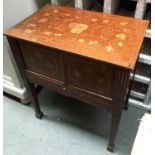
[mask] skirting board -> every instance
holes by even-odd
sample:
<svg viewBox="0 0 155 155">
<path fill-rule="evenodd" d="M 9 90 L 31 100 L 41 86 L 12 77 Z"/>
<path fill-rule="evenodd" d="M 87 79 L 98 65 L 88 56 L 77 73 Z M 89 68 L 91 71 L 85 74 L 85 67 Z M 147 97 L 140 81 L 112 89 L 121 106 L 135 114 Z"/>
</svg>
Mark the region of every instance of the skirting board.
<svg viewBox="0 0 155 155">
<path fill-rule="evenodd" d="M 29 97 L 25 88 L 18 88 L 14 86 L 7 83 L 3 82 L 3 91 L 16 97 L 20 99 L 23 104 L 25 104 L 29 102 L 30 102 L 30 101 Z"/>
</svg>

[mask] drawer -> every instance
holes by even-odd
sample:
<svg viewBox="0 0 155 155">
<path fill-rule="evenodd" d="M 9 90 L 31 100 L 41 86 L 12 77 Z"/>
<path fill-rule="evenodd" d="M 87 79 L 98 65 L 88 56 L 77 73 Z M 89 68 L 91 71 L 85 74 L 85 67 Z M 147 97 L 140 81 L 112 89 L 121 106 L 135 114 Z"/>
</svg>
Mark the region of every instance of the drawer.
<svg viewBox="0 0 155 155">
<path fill-rule="evenodd" d="M 60 53 L 57 51 L 47 47 L 41 46 L 27 42 L 23 41 L 19 41 L 19 46 L 20 46 L 23 57 L 26 67 L 26 69 L 45 76 L 50 77 L 50 78 L 55 79 L 59 81 L 63 81 L 63 77 L 61 65 L 61 60 Z"/>
<path fill-rule="evenodd" d="M 99 95 L 91 93 L 91 92 L 84 90 L 83 89 L 71 86 L 69 86 L 68 89 L 68 94 L 70 94 L 70 96 L 77 99 L 78 100 L 94 105 L 100 106 L 104 108 L 105 110 L 110 111 L 111 111 L 112 106 L 111 102 L 112 104 L 112 99 L 110 98 L 103 97 Z"/>
<path fill-rule="evenodd" d="M 110 65 L 105 63 L 92 60 L 85 58 L 84 57 L 67 55 L 65 58 L 66 69 L 67 75 L 66 73 L 67 79 L 68 86 L 69 85 L 74 86 L 91 92 L 108 97 L 111 97 L 112 93 L 112 89 L 114 74 L 114 68 Z"/>
</svg>

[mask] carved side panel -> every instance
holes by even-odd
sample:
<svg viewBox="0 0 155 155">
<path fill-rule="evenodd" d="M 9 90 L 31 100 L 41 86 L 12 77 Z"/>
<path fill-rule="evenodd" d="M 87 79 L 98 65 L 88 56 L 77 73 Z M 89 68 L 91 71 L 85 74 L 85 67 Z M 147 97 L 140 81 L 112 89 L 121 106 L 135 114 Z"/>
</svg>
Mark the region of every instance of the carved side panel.
<svg viewBox="0 0 155 155">
<path fill-rule="evenodd" d="M 41 74 L 54 79 L 61 81 L 63 81 L 61 68 L 60 64 L 61 64 L 60 56 L 59 52 L 57 52 L 52 49 L 40 46 L 26 42 L 22 41 L 19 41 L 19 43 L 23 56 L 24 61 L 26 65 L 26 68 L 31 71 Z"/>
<path fill-rule="evenodd" d="M 119 68 L 116 68 L 115 71 L 114 87 L 113 92 L 113 105 L 114 103 L 113 108 L 114 108 L 113 111 L 114 112 L 117 114 L 121 114 L 120 113 L 123 108 L 124 103 L 125 101 L 125 97 L 127 93 L 127 89 L 129 85 L 130 79 L 130 71 L 128 70 L 123 69 Z"/>
</svg>

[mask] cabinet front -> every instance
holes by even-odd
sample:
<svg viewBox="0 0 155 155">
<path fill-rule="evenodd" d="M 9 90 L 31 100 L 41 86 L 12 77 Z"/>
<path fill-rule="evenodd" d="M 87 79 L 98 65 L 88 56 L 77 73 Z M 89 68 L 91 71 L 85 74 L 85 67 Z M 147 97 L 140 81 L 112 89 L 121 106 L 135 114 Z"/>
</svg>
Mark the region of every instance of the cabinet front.
<svg viewBox="0 0 155 155">
<path fill-rule="evenodd" d="M 63 81 L 63 78 L 61 64 L 61 58 L 59 52 L 50 48 L 45 47 L 37 45 L 23 41 L 19 41 L 19 46 L 20 46 L 23 57 L 26 67 L 26 69 L 39 74 L 46 76 L 50 78 L 55 79 L 59 81 Z"/>
<path fill-rule="evenodd" d="M 112 92 L 112 87 L 114 75 L 114 70 L 112 66 L 108 64 L 100 62 L 94 61 L 96 60 L 91 60 L 83 57 L 77 56 L 73 56 L 69 55 L 71 56 L 66 56 L 65 58 L 67 77 L 67 81 L 68 85 L 75 87 L 81 88 L 81 89 L 89 91 L 92 93 L 93 93 L 109 97 L 111 97 Z"/>
</svg>

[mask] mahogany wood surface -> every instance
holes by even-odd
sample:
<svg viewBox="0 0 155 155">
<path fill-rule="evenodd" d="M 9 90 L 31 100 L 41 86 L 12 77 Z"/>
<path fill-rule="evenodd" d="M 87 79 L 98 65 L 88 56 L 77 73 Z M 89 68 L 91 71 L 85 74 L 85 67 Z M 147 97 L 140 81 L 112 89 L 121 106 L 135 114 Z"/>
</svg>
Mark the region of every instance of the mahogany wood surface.
<svg viewBox="0 0 155 155">
<path fill-rule="evenodd" d="M 36 83 L 40 85 L 49 87 L 60 93 L 90 104 L 99 106 L 112 114 L 112 118 L 109 144 L 107 148 L 110 152 L 114 150 L 115 143 L 115 139 L 119 125 L 120 120 L 130 79 L 130 71 L 134 69 L 135 64 L 148 22 L 143 20 L 130 18 L 87 11 L 83 11 L 78 9 L 49 5 L 48 5 L 43 8 L 34 14 L 12 28 L 5 33 L 9 42 L 18 67 L 34 107 L 37 118 L 42 118 L 43 114 L 40 108 L 36 92 L 33 85 Z"/>
<path fill-rule="evenodd" d="M 56 6 L 48 4 L 36 13 L 26 19 L 22 22 L 18 24 L 7 32 L 6 31 L 6 35 L 30 41 L 63 50 L 69 52 L 78 54 L 84 56 L 103 61 L 128 68 L 133 70 L 138 56 L 139 50 L 143 40 L 143 37 L 149 21 L 114 15 L 87 11 L 66 7 Z"/>
</svg>

